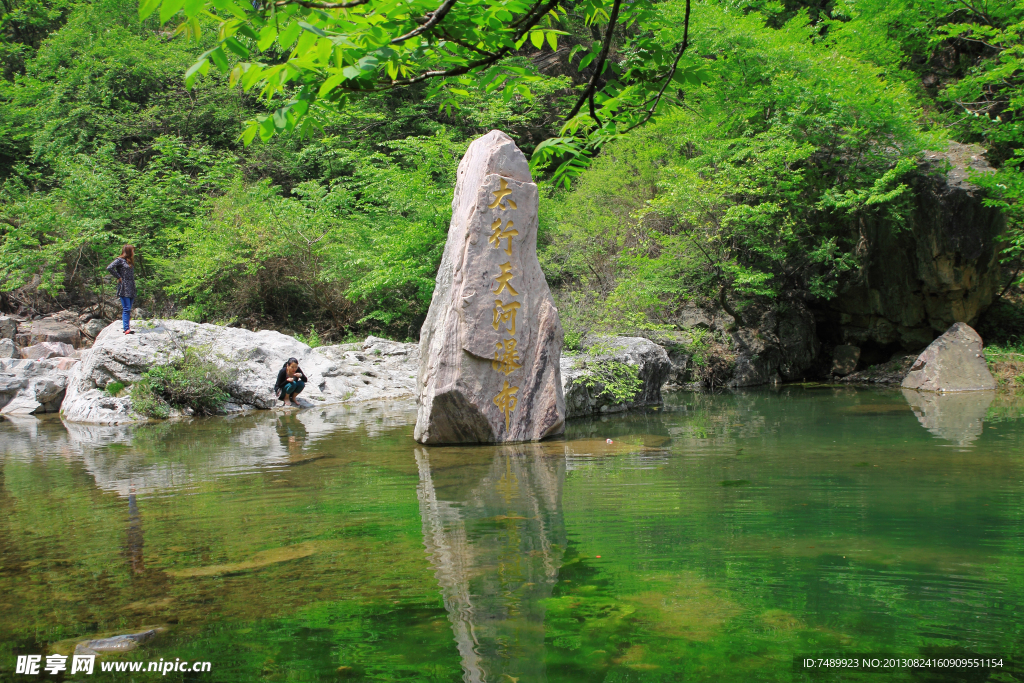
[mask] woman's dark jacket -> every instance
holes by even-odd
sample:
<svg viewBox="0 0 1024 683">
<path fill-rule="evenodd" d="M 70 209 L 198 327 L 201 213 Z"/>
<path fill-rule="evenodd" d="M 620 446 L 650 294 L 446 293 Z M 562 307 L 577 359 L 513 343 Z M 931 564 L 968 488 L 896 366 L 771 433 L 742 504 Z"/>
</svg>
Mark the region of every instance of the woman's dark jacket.
<svg viewBox="0 0 1024 683">
<path fill-rule="evenodd" d="M 117 296 L 132 299 L 136 298 L 136 288 L 134 280 L 134 268 L 123 258 L 119 257 L 107 266 L 106 270 L 112 275 L 120 280 L 117 289 Z"/>
<path fill-rule="evenodd" d="M 275 394 L 280 395 L 287 381 L 288 374 L 286 367 L 283 367 L 278 374 L 277 382 L 274 388 Z M 302 371 L 301 368 L 297 368 L 293 376 L 303 381 L 308 381 L 308 379 Z"/>
</svg>

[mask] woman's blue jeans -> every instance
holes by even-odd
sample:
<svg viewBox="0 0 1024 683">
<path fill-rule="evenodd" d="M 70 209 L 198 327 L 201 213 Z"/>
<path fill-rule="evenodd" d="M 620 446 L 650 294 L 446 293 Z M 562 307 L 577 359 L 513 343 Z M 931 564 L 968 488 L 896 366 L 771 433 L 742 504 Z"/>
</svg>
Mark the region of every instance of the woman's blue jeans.
<svg viewBox="0 0 1024 683">
<path fill-rule="evenodd" d="M 286 383 L 283 388 L 283 392 L 282 399 L 289 395 L 297 395 L 305 388 L 305 382 L 301 380 L 297 380 L 297 381 Z"/>
<path fill-rule="evenodd" d="M 129 328 L 130 324 L 130 315 L 134 298 L 124 297 L 120 297 L 122 305 L 122 315 L 123 327 L 126 332 Z"/>
</svg>

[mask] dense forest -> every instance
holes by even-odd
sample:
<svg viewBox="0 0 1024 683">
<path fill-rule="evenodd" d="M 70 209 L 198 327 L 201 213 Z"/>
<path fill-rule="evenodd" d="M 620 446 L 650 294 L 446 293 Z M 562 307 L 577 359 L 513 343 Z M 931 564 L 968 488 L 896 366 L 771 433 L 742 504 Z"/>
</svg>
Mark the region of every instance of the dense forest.
<svg viewBox="0 0 1024 683">
<path fill-rule="evenodd" d="M 1019 299 L 1024 251 L 1024 70 L 1024 5 L 981 0 L 707 1 L 664 0 L 603 35 L 590 17 L 605 10 L 593 3 L 568 4 L 501 58 L 502 73 L 343 94 L 303 123 L 277 106 L 292 87 L 300 104 L 307 85 L 260 90 L 231 66 L 252 52 L 279 61 L 289 46 L 253 38 L 218 38 L 215 15 L 196 11 L 174 30 L 179 1 L 141 19 L 137 0 L 3 0 L 0 29 L 0 308 L 36 312 L 115 301 L 106 267 L 126 241 L 138 245 L 140 304 L 148 313 L 252 328 L 271 327 L 336 339 L 370 332 L 400 339 L 415 338 L 428 307 L 447 229 L 455 168 L 469 141 L 494 127 L 509 133 L 532 160 L 541 189 L 540 259 L 557 297 L 569 345 L 591 330 L 631 332 L 674 328 L 686 304 L 712 302 L 736 312 L 795 290 L 820 299 L 833 297 L 859 259 L 847 226 L 865 216 L 884 216 L 896 226 L 908 209 L 907 177 L 923 153 L 952 141 L 980 144 L 996 172 L 972 178 L 1008 216 L 1002 248 L 1003 288 L 986 324 L 1005 343 L 1024 332 Z M 588 87 L 647 60 L 665 60 L 681 42 L 686 55 L 646 117 L 628 126 L 607 122 L 630 87 L 601 90 L 597 111 Z M 592 63 L 603 45 L 610 69 L 596 75 Z"/>
</svg>

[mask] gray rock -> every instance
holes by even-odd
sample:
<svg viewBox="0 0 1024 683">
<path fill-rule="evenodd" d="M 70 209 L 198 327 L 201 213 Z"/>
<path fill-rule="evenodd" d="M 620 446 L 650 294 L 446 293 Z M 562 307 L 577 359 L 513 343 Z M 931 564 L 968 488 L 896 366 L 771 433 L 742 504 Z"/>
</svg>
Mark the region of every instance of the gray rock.
<svg viewBox="0 0 1024 683">
<path fill-rule="evenodd" d="M 5 405 L 3 409 L 0 409 L 0 414 L 5 415 L 27 415 L 42 411 L 38 410 L 43 406 L 40 402 L 27 396 L 17 396 Z"/>
<path fill-rule="evenodd" d="M 916 355 L 897 355 L 885 363 L 877 364 L 841 378 L 841 382 L 852 383 L 867 383 L 889 385 L 900 385 L 909 372 L 911 367 L 916 359 Z"/>
<path fill-rule="evenodd" d="M 0 338 L 0 358 L 20 358 L 20 351 L 11 338 Z"/>
<path fill-rule="evenodd" d="M 9 414 L 57 412 L 64 397 L 67 384 L 67 378 L 71 365 L 67 363 L 68 359 L 27 360 L 22 359 L 0 360 L 0 406 Z"/>
<path fill-rule="evenodd" d="M 705 310 L 694 305 L 690 305 L 683 308 L 678 315 L 677 324 L 680 328 L 687 329 L 697 328 L 704 329 L 711 329 L 716 326 L 715 321 Z M 725 327 L 721 325 L 716 327 Z"/>
<path fill-rule="evenodd" d="M 940 392 L 994 390 L 996 383 L 988 368 L 982 352 L 983 345 L 981 337 L 968 324 L 959 322 L 953 325 L 941 336 L 933 342 L 920 354 L 901 385 L 905 389 Z"/>
<path fill-rule="evenodd" d="M 81 328 L 85 335 L 91 338 L 95 339 L 103 329 L 107 327 L 109 323 L 104 320 L 96 318 L 85 322 Z"/>
<path fill-rule="evenodd" d="M 304 407 L 413 395 L 418 361 L 418 346 L 370 338 L 353 351 L 350 345 L 328 346 L 313 349 L 291 337 L 272 331 L 253 332 L 243 329 L 173 320 L 156 320 L 138 324 L 135 335 L 124 335 L 118 325 L 110 325 L 99 334 L 92 348 L 83 352 L 81 361 L 69 374 L 68 392 L 60 411 L 68 422 L 99 424 L 125 424 L 146 419 L 132 411 L 130 396 L 114 397 L 102 390 L 111 380 L 133 385 L 151 366 L 170 362 L 183 344 L 199 347 L 216 363 L 237 373 L 228 391 L 235 406 L 266 409 L 280 405 L 273 391 L 278 372 L 287 358 L 295 356 L 310 380 L 297 402 Z"/>
<path fill-rule="evenodd" d="M 833 350 L 831 371 L 833 375 L 844 376 L 849 375 L 855 371 L 861 355 L 861 348 L 851 345 L 839 345 Z"/>
<path fill-rule="evenodd" d="M 994 391 L 961 392 L 955 393 L 920 392 L 903 388 L 903 394 L 910 405 L 922 426 L 934 435 L 962 446 L 969 444 L 982 434 L 984 418 L 995 395 Z"/>
<path fill-rule="evenodd" d="M 674 386 L 714 385 L 737 388 L 804 379 L 810 374 L 818 361 L 820 346 L 817 336 L 815 317 L 801 299 L 791 295 L 773 307 L 751 306 L 743 313 L 744 325 L 738 328 L 733 325 L 723 326 L 714 321 L 733 319 L 717 309 L 705 317 L 712 321 L 711 332 L 704 335 L 701 365 L 695 364 L 690 357 L 685 359 L 676 351 L 669 351 L 675 368 L 669 382 Z M 700 325 L 694 325 L 687 334 L 674 335 L 684 348 L 694 348 Z M 691 319 L 697 315 L 691 312 L 687 317 Z"/>
<path fill-rule="evenodd" d="M 43 319 L 32 323 L 30 334 L 30 344 L 38 344 L 42 342 L 55 342 L 67 344 L 76 349 L 82 344 L 81 332 L 76 325 L 52 319 Z"/>
<path fill-rule="evenodd" d="M 530 175 L 527 159 L 508 136 L 496 130 L 472 142 L 459 166 L 453 202 L 453 215 L 431 305 L 420 335 L 421 359 L 417 382 L 419 409 L 414 435 L 421 443 L 511 442 L 533 440 L 563 433 L 565 410 L 559 366 L 563 335 L 557 312 L 536 255 L 538 191 Z"/>
<path fill-rule="evenodd" d="M 644 338 L 628 337 L 605 337 L 601 338 L 588 338 L 584 343 L 585 353 L 575 356 L 563 356 L 561 360 L 561 373 L 567 418 L 575 418 L 598 413 L 619 412 L 632 408 L 653 405 L 661 405 L 662 401 L 662 386 L 668 379 L 673 366 L 664 348 Z M 601 363 L 606 369 L 608 361 L 624 364 L 636 369 L 642 386 L 631 399 L 621 402 L 605 392 L 605 385 L 599 380 L 603 373 Z"/>
<path fill-rule="evenodd" d="M 665 347 L 670 364 L 670 369 L 667 381 L 668 386 L 673 387 L 681 387 L 689 382 L 689 367 L 692 359 L 692 355 L 678 345 L 672 344 Z M 565 386 L 564 371 L 563 373 L 563 387 Z"/>
<path fill-rule="evenodd" d="M 7 316 L 0 316 L 0 339 L 9 339 L 13 340 L 17 332 L 17 322 L 13 319 Z"/>
<path fill-rule="evenodd" d="M 76 349 L 72 345 L 61 342 L 53 342 L 45 341 L 20 349 L 21 357 L 25 359 L 42 360 L 41 359 L 70 357 L 74 354 Z"/>
</svg>

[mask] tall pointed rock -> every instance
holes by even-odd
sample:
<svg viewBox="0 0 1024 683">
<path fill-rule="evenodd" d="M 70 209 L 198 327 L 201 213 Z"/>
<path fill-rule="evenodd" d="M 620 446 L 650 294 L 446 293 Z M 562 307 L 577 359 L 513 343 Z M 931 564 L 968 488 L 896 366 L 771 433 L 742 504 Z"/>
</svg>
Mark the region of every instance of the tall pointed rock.
<svg viewBox="0 0 1024 683">
<path fill-rule="evenodd" d="M 557 312 L 537 258 L 538 190 L 531 177 L 527 160 L 509 136 L 499 131 L 492 131 L 471 143 L 459 166 L 453 201 L 453 214 L 430 308 L 420 334 L 421 363 L 417 380 L 418 412 L 414 435 L 418 442 L 432 444 L 530 441 L 560 434 L 564 430 L 565 408 L 559 366 L 563 335 Z"/>
</svg>

